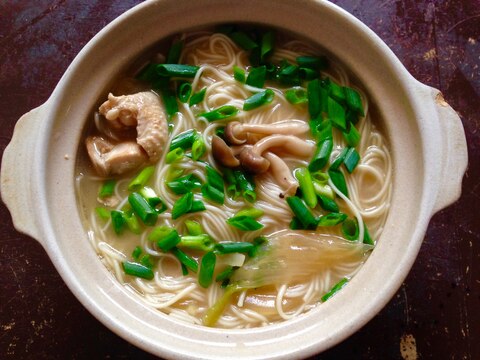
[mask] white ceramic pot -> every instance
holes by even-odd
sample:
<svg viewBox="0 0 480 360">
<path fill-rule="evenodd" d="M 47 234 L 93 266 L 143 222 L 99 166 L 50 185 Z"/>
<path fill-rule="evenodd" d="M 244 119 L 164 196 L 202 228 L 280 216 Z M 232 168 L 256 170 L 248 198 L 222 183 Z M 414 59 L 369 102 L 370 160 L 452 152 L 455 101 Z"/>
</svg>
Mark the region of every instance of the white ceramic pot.
<svg viewBox="0 0 480 360">
<path fill-rule="evenodd" d="M 459 117 L 443 100 L 439 91 L 418 82 L 410 75 L 386 45 L 360 21 L 336 6 L 324 1 L 288 0 L 164 0 L 145 2 L 116 19 L 89 42 L 72 63 L 47 102 L 23 116 L 17 123 L 12 141 L 4 152 L 1 176 L 2 199 L 10 210 L 16 228 L 38 240 L 42 244 L 68 286 L 85 307 L 110 329 L 137 346 L 162 357 L 201 358 L 282 358 L 305 357 L 322 351 L 351 335 L 374 316 L 389 300 L 400 286 L 415 259 L 430 219 L 434 213 L 455 201 L 460 196 L 461 180 L 467 165 L 467 154 L 465 136 Z M 179 322 L 143 304 L 119 284 L 99 260 L 87 239 L 77 207 L 74 186 L 74 165 L 83 127 L 95 102 L 105 91 L 109 82 L 119 71 L 160 39 L 193 27 L 236 21 L 261 23 L 285 29 L 311 39 L 345 64 L 360 80 L 377 106 L 383 120 L 382 126 L 391 146 L 394 171 L 392 204 L 384 231 L 368 261 L 348 286 L 328 302 L 296 319 L 262 328 L 243 330 L 226 330 L 194 326 Z"/>
</svg>

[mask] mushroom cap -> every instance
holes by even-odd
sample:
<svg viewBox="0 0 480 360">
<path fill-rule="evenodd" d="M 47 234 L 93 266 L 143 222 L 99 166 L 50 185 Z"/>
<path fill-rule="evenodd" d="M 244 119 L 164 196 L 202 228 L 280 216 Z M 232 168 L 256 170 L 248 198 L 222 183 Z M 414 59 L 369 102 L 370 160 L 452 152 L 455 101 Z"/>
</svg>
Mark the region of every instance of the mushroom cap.
<svg viewBox="0 0 480 360">
<path fill-rule="evenodd" d="M 215 134 L 212 138 L 212 154 L 215 160 L 221 164 L 227 167 L 231 167 L 231 168 L 239 166 L 240 162 L 235 156 L 232 149 L 219 137 Z"/>
<path fill-rule="evenodd" d="M 246 133 L 243 132 L 243 126 L 240 122 L 236 121 L 231 121 L 233 122 L 228 123 L 225 128 L 225 138 L 230 144 L 235 145 L 239 145 L 244 144 L 247 140 Z"/>
<path fill-rule="evenodd" d="M 253 151 L 252 152 L 252 148 L 246 148 L 242 150 L 239 156 L 240 162 L 242 167 L 246 170 L 252 173 L 256 174 L 260 174 L 266 172 L 270 166 L 270 162 L 259 154 Z"/>
</svg>

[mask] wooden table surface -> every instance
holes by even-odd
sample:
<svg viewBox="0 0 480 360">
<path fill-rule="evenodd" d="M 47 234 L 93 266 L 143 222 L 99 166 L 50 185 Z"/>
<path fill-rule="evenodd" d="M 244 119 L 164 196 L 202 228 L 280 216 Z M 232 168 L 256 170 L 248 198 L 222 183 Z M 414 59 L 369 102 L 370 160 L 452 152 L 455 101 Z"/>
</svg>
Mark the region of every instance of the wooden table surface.
<svg viewBox="0 0 480 360">
<path fill-rule="evenodd" d="M 460 115 L 465 129 L 469 151 L 469 167 L 463 182 L 463 192 L 459 201 L 432 218 L 417 260 L 404 284 L 385 308 L 363 328 L 344 342 L 316 357 L 322 359 L 406 359 L 405 346 L 410 346 L 410 360 L 415 353 L 420 359 L 480 359 L 480 97 L 480 0 L 340 0 L 334 2 L 363 21 L 387 43 L 411 73 L 419 80 L 442 91 L 446 99 Z M 42 247 L 34 240 L 15 231 L 8 210 L 0 204 L 0 359 L 148 359 L 154 357 L 131 345 L 110 331 L 85 310 L 64 284 Z M 2 153 L 11 138 L 14 126 L 21 115 L 46 101 L 66 68 L 88 40 L 111 20 L 141 1 L 135 0 L 4 0 L 0 2 L 0 146 Z"/>
</svg>

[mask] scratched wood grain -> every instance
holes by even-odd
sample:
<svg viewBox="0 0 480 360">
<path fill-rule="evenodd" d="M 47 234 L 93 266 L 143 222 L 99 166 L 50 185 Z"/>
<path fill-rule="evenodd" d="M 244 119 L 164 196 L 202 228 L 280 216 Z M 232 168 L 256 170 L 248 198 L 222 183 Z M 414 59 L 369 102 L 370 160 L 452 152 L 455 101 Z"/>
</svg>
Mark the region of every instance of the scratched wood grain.
<svg viewBox="0 0 480 360">
<path fill-rule="evenodd" d="M 480 359 L 480 77 L 480 1 L 468 0 L 390 0 L 341 0 L 334 2 L 363 21 L 381 37 L 417 79 L 442 91 L 446 99 L 460 114 L 466 131 L 470 162 L 464 181 L 462 197 L 457 203 L 432 218 L 418 258 L 403 286 L 385 308 L 361 330 L 339 345 L 316 357 L 322 359 Z M 0 212 L 0 359 L 124 359 L 149 359 L 154 357 L 131 345 L 107 329 L 88 313 L 70 292 L 42 248 L 36 241 L 18 233 L 13 228 L 9 213 L 2 203 Z M 135 0 L 104 0 L 98 1 L 76 0 L 8 0 L 0 2 L 0 146 L 2 152 L 10 140 L 15 123 L 22 114 L 46 101 L 68 65 L 88 40 L 111 20 L 141 1 Z"/>
</svg>

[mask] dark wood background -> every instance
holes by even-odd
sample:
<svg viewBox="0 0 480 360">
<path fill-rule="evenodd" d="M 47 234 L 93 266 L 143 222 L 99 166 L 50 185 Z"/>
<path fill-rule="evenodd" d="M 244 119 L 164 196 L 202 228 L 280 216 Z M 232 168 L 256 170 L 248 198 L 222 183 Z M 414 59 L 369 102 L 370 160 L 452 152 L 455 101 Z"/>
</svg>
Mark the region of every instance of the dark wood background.
<svg viewBox="0 0 480 360">
<path fill-rule="evenodd" d="M 401 345 L 414 346 L 419 359 L 480 359 L 480 131 L 480 0 L 340 0 L 334 2 L 366 23 L 389 45 L 411 73 L 419 80 L 442 91 L 446 99 L 461 116 L 466 133 L 469 150 L 469 167 L 463 182 L 463 194 L 457 203 L 434 216 L 430 223 L 420 254 L 408 278 L 390 303 L 362 329 L 344 342 L 316 357 L 320 359 L 403 359 Z M 0 203 L 0 359 L 149 359 L 154 357 L 131 345 L 107 329 L 85 310 L 64 284 L 42 247 L 35 240 L 14 231 L 9 213 L 4 205 Z M 10 140 L 15 123 L 21 115 L 46 101 L 66 68 L 86 42 L 111 20 L 141 1 L 135 0 L 1 0 L 0 5 L 0 147 L 2 152 Z"/>
</svg>

